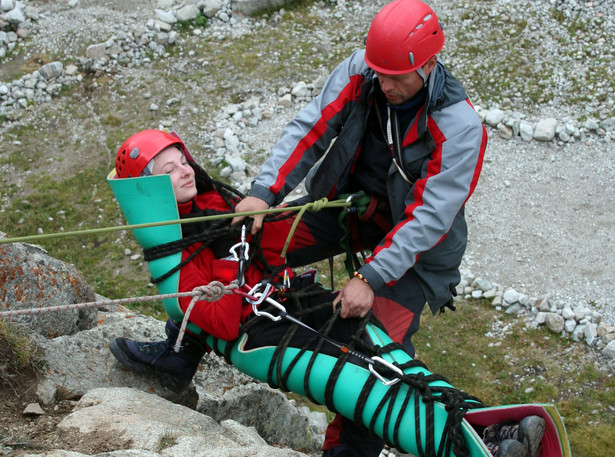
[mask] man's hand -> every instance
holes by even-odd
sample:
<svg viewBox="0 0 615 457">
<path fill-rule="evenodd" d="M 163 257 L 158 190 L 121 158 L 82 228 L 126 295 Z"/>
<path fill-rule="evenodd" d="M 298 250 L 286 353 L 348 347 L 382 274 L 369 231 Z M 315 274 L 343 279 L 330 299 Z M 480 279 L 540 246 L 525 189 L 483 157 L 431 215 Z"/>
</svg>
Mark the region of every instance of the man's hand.
<svg viewBox="0 0 615 457">
<path fill-rule="evenodd" d="M 341 303 L 341 318 L 354 317 L 364 317 L 371 308 L 374 300 L 374 292 L 370 285 L 358 278 L 352 278 L 337 296 L 333 303 L 334 309 L 338 303 Z"/>
<path fill-rule="evenodd" d="M 248 196 L 238 203 L 235 209 L 235 212 L 263 211 L 269 209 L 269 205 L 264 201 L 256 197 Z M 250 216 L 254 221 L 251 230 L 252 235 L 254 235 L 262 228 L 263 220 L 266 215 L 265 213 L 261 214 Z M 232 219 L 232 224 L 244 220 L 246 216 L 240 216 Z"/>
</svg>

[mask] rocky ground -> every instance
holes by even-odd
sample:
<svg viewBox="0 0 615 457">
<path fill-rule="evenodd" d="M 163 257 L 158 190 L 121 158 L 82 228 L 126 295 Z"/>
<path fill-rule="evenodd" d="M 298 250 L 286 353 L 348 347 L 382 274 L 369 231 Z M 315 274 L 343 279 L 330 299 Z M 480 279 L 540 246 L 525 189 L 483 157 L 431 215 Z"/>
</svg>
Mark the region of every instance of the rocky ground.
<svg viewBox="0 0 615 457">
<path fill-rule="evenodd" d="M 137 64 L 112 64 L 75 79 L 74 87 L 43 103 L 28 104 L 29 108 L 4 111 L 0 134 L 3 147 L 0 158 L 3 180 L 21 195 L 27 195 L 29 176 L 60 176 L 97 160 L 111 164 L 113 153 L 122 139 L 140 128 L 170 127 L 178 131 L 203 163 L 217 165 L 217 137 L 229 127 L 238 128 L 239 150 L 247 167 L 241 184 L 246 185 L 287 122 L 305 102 L 297 100 L 286 106 L 278 100 L 300 81 L 314 83 L 352 49 L 361 45 L 360 39 L 381 2 L 370 0 L 315 3 L 313 29 L 301 18 L 273 13 L 257 20 L 239 16 L 213 19 L 209 31 L 188 29 L 179 33 L 176 44 L 161 53 L 152 52 Z M 470 239 L 464 267 L 476 275 L 534 296 L 549 296 L 573 305 L 588 304 L 599 310 L 607 321 L 615 324 L 615 271 L 613 209 L 615 202 L 615 155 L 608 123 L 601 129 L 588 130 L 574 140 L 526 141 L 517 136 L 507 140 L 496 127 L 488 127 L 490 139 L 481 181 L 467 207 Z M 446 2 L 438 0 L 431 3 L 441 14 L 448 40 L 443 57 L 465 83 L 476 106 L 486 109 L 503 108 L 511 119 L 537 120 L 550 117 L 582 127 L 587 119 L 606 121 L 613 118 L 613 46 L 615 4 L 610 0 L 578 3 L 573 1 L 538 1 Z M 22 2 L 37 8 L 41 15 L 15 52 L 0 61 L 0 82 L 8 82 L 53 60 L 78 65 L 88 46 L 129 31 L 152 20 L 159 2 L 130 0 L 43 0 Z M 255 97 L 262 116 L 253 126 L 233 120 L 228 108 Z M 44 446 L 57 447 L 52 434 L 55 411 L 31 433 Z M 14 415 L 16 429 L 34 424 L 14 408 L 10 396 L 0 399 Z M 268 41 L 272 30 L 288 43 L 287 55 Z M 225 54 L 233 42 L 243 43 L 244 60 Z M 29 396 L 28 385 L 19 380 L 14 387 Z M 58 418 L 69 403 L 57 405 Z M 0 208 L 4 208 L 8 195 L 1 195 Z M 69 447 L 87 453 L 87 442 L 83 448 Z M 20 129 L 31 133 L 18 137 Z"/>
</svg>

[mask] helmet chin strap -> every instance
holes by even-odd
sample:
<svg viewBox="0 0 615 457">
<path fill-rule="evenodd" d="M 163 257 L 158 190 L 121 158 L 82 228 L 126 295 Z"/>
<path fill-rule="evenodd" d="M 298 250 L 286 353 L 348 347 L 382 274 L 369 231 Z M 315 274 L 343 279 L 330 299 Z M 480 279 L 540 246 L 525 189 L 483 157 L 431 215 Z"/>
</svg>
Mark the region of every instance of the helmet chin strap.
<svg viewBox="0 0 615 457">
<path fill-rule="evenodd" d="M 423 82 L 423 85 L 426 86 L 427 84 L 427 77 L 424 72 L 421 66 L 416 71 L 418 75 L 422 78 Z"/>
</svg>

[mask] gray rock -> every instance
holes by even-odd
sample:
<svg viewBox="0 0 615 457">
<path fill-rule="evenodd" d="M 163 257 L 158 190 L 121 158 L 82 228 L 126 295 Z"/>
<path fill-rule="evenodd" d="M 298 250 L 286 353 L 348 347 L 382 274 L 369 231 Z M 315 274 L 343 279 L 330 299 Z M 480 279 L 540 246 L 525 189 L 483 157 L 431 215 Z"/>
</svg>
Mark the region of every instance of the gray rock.
<svg viewBox="0 0 615 457">
<path fill-rule="evenodd" d="M 156 17 L 158 20 L 167 24 L 173 24 L 177 22 L 177 19 L 173 12 L 169 11 L 165 11 L 160 9 L 156 9 L 155 12 Z"/>
<path fill-rule="evenodd" d="M 557 125 L 557 120 L 554 118 L 547 118 L 539 121 L 536 126 L 534 133 L 534 138 L 539 141 L 551 141 L 555 136 L 555 129 Z"/>
<path fill-rule="evenodd" d="M 203 14 L 204 15 L 209 18 L 213 18 L 222 8 L 223 5 L 222 0 L 201 0 L 198 4 Z"/>
<path fill-rule="evenodd" d="M 237 0 L 234 6 L 234 11 L 241 14 L 248 16 L 252 15 L 262 10 L 278 8 L 285 4 L 285 0 Z"/>
<path fill-rule="evenodd" d="M 555 333 L 561 333 L 564 329 L 564 319 L 559 314 L 548 312 L 550 313 L 546 313 L 546 318 L 545 323 L 548 329 Z"/>
<path fill-rule="evenodd" d="M 100 325 L 88 330 L 81 331 L 73 335 L 64 335 L 51 339 L 39 341 L 39 345 L 44 351 L 47 368 L 39 387 L 40 394 L 46 403 L 55 396 L 55 392 L 61 391 L 78 397 L 95 388 L 131 386 L 142 390 L 156 393 L 161 396 L 178 403 L 195 406 L 197 401 L 194 387 L 179 395 L 163 387 L 153 375 L 139 374 L 127 369 L 116 360 L 109 350 L 109 343 L 119 336 L 123 336 L 142 341 L 158 341 L 166 339 L 163 323 L 155 319 L 128 312 L 114 312 L 108 313 L 100 311 Z"/>
<path fill-rule="evenodd" d="M 102 59 L 105 55 L 106 51 L 106 47 L 105 43 L 97 43 L 99 44 L 94 44 L 87 47 L 86 52 L 86 56 L 88 59 L 92 59 L 97 60 Z"/>
<path fill-rule="evenodd" d="M 12 24 L 19 24 L 23 23 L 26 19 L 25 15 L 23 10 L 19 8 L 15 8 L 10 11 L 6 12 L 4 16 L 7 21 Z"/>
<path fill-rule="evenodd" d="M 503 297 L 504 302 L 510 304 L 516 303 L 519 295 L 518 292 L 513 289 L 509 289 L 504 292 Z"/>
<path fill-rule="evenodd" d="M 41 67 L 39 71 L 40 75 L 48 81 L 57 78 L 62 77 L 64 70 L 62 62 L 56 61 L 47 64 Z"/>
<path fill-rule="evenodd" d="M 290 448 L 317 451 L 322 447 L 323 439 L 321 435 L 311 428 L 308 418 L 301 414 L 295 407 L 290 404 L 282 393 L 273 390 L 264 384 L 248 384 L 230 390 L 219 397 L 202 397 L 197 410 L 218 420 L 228 417 L 232 417 L 237 421 L 245 425 L 253 425 L 268 442 L 274 442 Z"/>
<path fill-rule="evenodd" d="M 128 388 L 101 388 L 92 390 L 83 396 L 71 414 L 62 420 L 58 426 L 59 430 L 66 433 L 76 433 L 87 435 L 95 432 L 99 434 L 108 434 L 110 442 L 117 443 L 118 449 L 132 449 L 149 451 L 157 455 L 163 448 L 162 455 L 178 457 L 193 456 L 196 448 L 201 453 L 206 452 L 210 455 L 222 454 L 270 456 L 298 456 L 305 455 L 292 450 L 274 448 L 268 445 L 253 432 L 229 421 L 221 425 L 211 418 L 198 412 L 166 400 L 155 395 Z"/>
<path fill-rule="evenodd" d="M 291 94 L 295 97 L 301 98 L 306 96 L 308 94 L 309 90 L 307 85 L 305 82 L 301 81 L 295 85 L 291 91 Z"/>
<path fill-rule="evenodd" d="M 503 124 L 498 125 L 498 132 L 500 137 L 506 139 L 511 139 L 513 136 L 513 132 L 512 128 Z"/>
<path fill-rule="evenodd" d="M 22 243 L 0 245 L 0 277 L 4 278 L 0 286 L 3 293 L 3 307 L 4 311 L 35 310 L 26 314 L 12 317 L 14 321 L 22 324 L 45 338 L 51 338 L 61 335 L 70 335 L 85 329 L 96 327 L 97 313 L 96 308 L 66 309 L 68 305 L 94 301 L 96 296 L 92 287 L 86 283 L 80 272 L 72 265 L 50 257 L 40 246 Z M 45 307 L 63 307 L 62 311 L 38 313 L 36 310 Z"/>
<path fill-rule="evenodd" d="M 587 119 L 584 124 L 584 128 L 591 131 L 596 131 L 599 127 L 598 123 L 592 119 Z"/>
<path fill-rule="evenodd" d="M 526 121 L 521 121 L 519 124 L 519 134 L 524 141 L 532 141 L 534 138 L 534 127 L 533 125 Z"/>
<path fill-rule="evenodd" d="M 505 116 L 505 112 L 499 109 L 493 109 L 488 112 L 485 118 L 485 122 L 489 125 L 493 127 L 496 127 L 504 120 Z"/>
<path fill-rule="evenodd" d="M 198 16 L 199 12 L 199 8 L 194 4 L 188 4 L 178 9 L 176 13 L 176 19 L 181 22 L 186 21 L 194 20 Z"/>
<path fill-rule="evenodd" d="M 15 0 L 1 0 L 0 5 L 0 10 L 3 12 L 9 11 L 15 8 Z"/>
<path fill-rule="evenodd" d="M 572 333 L 574 330 L 577 324 L 576 320 L 572 319 L 565 319 L 565 323 L 564 326 L 567 333 Z"/>
<path fill-rule="evenodd" d="M 602 353 L 606 356 L 610 358 L 615 359 L 615 340 L 614 340 L 609 343 L 606 346 L 603 350 Z"/>
</svg>

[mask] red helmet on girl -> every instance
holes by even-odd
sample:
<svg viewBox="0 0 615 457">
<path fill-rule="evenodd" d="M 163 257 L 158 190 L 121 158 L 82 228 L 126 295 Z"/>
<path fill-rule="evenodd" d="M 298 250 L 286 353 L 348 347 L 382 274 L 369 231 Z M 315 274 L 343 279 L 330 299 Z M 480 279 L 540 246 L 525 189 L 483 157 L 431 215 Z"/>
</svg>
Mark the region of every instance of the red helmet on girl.
<svg viewBox="0 0 615 457">
<path fill-rule="evenodd" d="M 395 0 L 382 8 L 371 23 L 366 40 L 365 60 L 369 67 L 377 72 L 388 75 L 398 75 L 412 72 L 423 66 L 430 58 L 438 53 L 443 47 L 445 38 L 435 13 L 429 6 L 419 0 Z"/>
<path fill-rule="evenodd" d="M 160 130 L 151 129 L 138 132 L 127 139 L 120 147 L 117 153 L 115 166 L 117 175 L 120 178 L 138 177 L 145 173 L 151 175 L 151 170 L 147 173 L 147 168 L 152 159 L 159 153 L 170 146 L 176 146 L 182 150 L 187 157 L 191 160 L 191 156 L 183 142 L 175 132 L 168 133 Z"/>
</svg>

